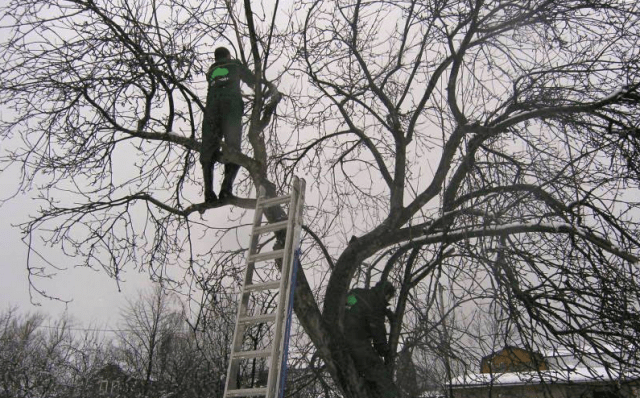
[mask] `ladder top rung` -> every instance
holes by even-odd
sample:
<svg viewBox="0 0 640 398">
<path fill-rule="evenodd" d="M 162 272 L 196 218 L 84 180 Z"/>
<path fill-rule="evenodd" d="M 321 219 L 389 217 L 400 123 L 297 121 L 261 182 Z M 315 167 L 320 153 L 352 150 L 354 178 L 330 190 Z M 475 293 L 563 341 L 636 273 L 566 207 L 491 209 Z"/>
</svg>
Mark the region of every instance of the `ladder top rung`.
<svg viewBox="0 0 640 398">
<path fill-rule="evenodd" d="M 254 396 L 267 395 L 267 387 L 262 387 L 260 388 L 239 389 L 231 390 L 227 390 L 225 393 L 225 397 L 233 397 Z"/>
<path fill-rule="evenodd" d="M 280 286 L 280 280 L 275 280 L 267 282 L 251 284 L 245 285 L 244 290 L 244 292 L 257 291 L 273 289 L 279 288 Z"/>
<path fill-rule="evenodd" d="M 248 359 L 262 357 L 267 357 L 272 355 L 272 351 L 270 347 L 269 349 L 262 350 L 248 351 L 244 351 L 236 352 L 232 353 L 232 357 L 235 359 Z"/>
<path fill-rule="evenodd" d="M 266 261 L 274 259 L 283 258 L 284 256 L 284 249 L 279 249 L 281 250 L 277 250 L 268 252 L 254 254 L 250 255 L 248 259 L 249 263 L 253 263 L 262 261 Z"/>
<path fill-rule="evenodd" d="M 288 218 L 287 220 L 266 224 L 259 226 L 255 227 L 253 231 L 254 235 L 254 236 L 267 233 L 285 229 L 288 227 L 289 222 Z"/>
<path fill-rule="evenodd" d="M 262 208 L 274 206 L 282 204 L 287 203 L 291 200 L 291 195 L 286 195 L 284 196 L 276 197 L 263 199 L 259 199 L 257 203 L 257 207 L 262 207 Z"/>
<path fill-rule="evenodd" d="M 255 324 L 267 322 L 272 322 L 276 320 L 276 313 L 272 313 L 270 314 L 263 314 L 255 316 L 251 316 L 241 317 L 238 320 L 239 323 L 248 324 Z"/>
</svg>

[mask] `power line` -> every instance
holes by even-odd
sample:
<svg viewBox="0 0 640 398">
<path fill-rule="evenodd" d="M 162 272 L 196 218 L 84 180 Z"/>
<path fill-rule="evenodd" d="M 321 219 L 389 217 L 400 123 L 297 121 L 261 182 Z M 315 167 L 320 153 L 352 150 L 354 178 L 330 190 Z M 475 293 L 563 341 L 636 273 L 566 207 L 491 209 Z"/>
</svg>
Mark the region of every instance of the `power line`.
<svg viewBox="0 0 640 398">
<path fill-rule="evenodd" d="M 134 332 L 141 331 L 144 329 L 115 329 L 111 328 L 107 329 L 95 328 L 91 328 L 69 327 L 59 327 L 47 325 L 39 325 L 35 328 L 42 328 L 56 330 L 60 329 L 64 329 L 72 331 L 93 332 L 105 332 L 109 333 L 128 332 Z"/>
</svg>

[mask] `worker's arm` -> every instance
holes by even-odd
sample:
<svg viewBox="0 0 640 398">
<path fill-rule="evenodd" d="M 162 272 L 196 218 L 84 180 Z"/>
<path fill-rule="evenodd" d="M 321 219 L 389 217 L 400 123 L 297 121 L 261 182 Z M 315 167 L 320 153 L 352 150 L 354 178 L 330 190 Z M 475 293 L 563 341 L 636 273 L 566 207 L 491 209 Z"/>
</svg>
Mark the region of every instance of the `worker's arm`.
<svg viewBox="0 0 640 398">
<path fill-rule="evenodd" d="M 395 321 L 396 317 L 394 312 L 391 309 L 387 308 L 386 309 L 386 315 L 390 323 L 396 322 Z"/>
<path fill-rule="evenodd" d="M 243 64 L 240 64 L 239 72 L 239 76 L 241 80 L 255 90 L 257 79 L 255 75 L 251 70 Z M 267 90 L 265 96 L 276 102 L 279 101 L 281 95 L 274 84 L 265 79 L 262 79 L 262 82 L 267 86 Z"/>
<path fill-rule="evenodd" d="M 239 65 L 239 76 L 241 80 L 253 89 L 255 90 L 256 82 L 257 84 L 257 79 L 255 75 L 247 66 L 243 64 L 239 61 L 237 61 Z"/>
<path fill-rule="evenodd" d="M 374 305 L 372 305 L 371 312 L 368 319 L 370 332 L 373 338 L 374 347 L 380 356 L 385 357 L 389 354 L 389 348 L 387 342 L 385 323 L 386 310 L 386 302 L 382 299 L 377 299 Z"/>
</svg>

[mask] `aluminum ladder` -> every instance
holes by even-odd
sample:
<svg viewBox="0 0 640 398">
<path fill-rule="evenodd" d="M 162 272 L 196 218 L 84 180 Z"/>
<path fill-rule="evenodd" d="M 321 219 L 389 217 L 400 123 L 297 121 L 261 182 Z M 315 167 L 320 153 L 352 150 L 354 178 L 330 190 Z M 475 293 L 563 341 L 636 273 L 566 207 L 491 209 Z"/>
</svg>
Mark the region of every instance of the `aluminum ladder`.
<svg viewBox="0 0 640 398">
<path fill-rule="evenodd" d="M 296 253 L 299 243 L 304 201 L 305 181 L 294 176 L 289 195 L 265 199 L 265 190 L 261 186 L 259 196 L 257 200 L 247 260 L 246 272 L 241 292 L 223 398 L 263 396 L 267 398 L 277 398 L 284 389 L 284 369 L 286 365 L 286 353 L 288 346 L 288 325 L 291 317 L 292 289 Z M 266 386 L 240 386 L 238 376 L 242 361 L 253 361 L 254 367 L 257 359 L 261 359 L 264 364 L 268 364 Z M 266 245 L 261 243 L 260 237 L 278 231 L 286 231 L 284 248 L 270 251 L 261 251 Z M 256 325 L 260 331 L 261 326 L 267 326 L 271 332 L 260 343 L 260 347 L 246 347 L 245 332 Z M 276 222 L 263 224 L 264 209 L 288 204 L 287 218 Z M 270 294 L 275 303 L 275 311 L 264 314 L 257 313 L 256 294 Z M 266 267 L 276 268 L 270 271 L 271 278 L 264 279 L 263 275 L 257 275 Z M 260 280 L 254 283 L 254 277 Z M 280 272 L 276 271 L 280 264 Z"/>
</svg>

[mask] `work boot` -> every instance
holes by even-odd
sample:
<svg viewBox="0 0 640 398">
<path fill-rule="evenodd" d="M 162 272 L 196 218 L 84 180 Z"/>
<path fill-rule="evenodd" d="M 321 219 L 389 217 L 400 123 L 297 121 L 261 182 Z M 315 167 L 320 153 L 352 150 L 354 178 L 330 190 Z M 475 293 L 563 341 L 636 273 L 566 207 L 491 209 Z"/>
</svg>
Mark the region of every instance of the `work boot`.
<svg viewBox="0 0 640 398">
<path fill-rule="evenodd" d="M 219 195 L 219 197 L 221 200 L 232 196 L 233 183 L 238 172 L 240 166 L 233 164 L 226 164 L 224 172 L 224 178 L 221 185 L 221 189 Z"/>
<path fill-rule="evenodd" d="M 205 191 L 205 202 L 208 203 L 216 202 L 218 198 L 217 198 L 216 194 L 212 191 Z"/>
<path fill-rule="evenodd" d="M 221 190 L 218 196 L 220 200 L 224 200 L 233 196 L 231 191 L 223 190 Z"/>
</svg>

